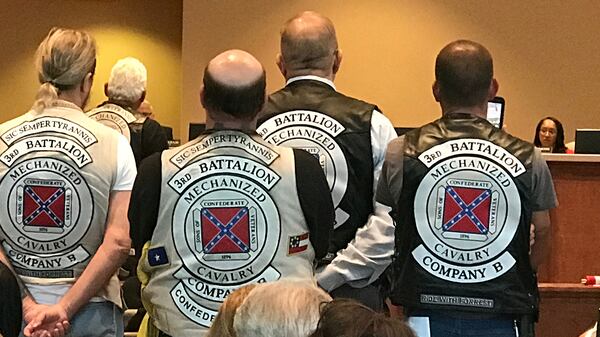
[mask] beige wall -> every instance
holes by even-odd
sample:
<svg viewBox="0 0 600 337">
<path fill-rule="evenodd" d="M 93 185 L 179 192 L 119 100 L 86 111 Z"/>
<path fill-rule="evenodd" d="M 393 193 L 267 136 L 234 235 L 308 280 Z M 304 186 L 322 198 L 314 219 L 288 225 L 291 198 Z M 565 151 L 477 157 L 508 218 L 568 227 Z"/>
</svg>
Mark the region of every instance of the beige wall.
<svg viewBox="0 0 600 337">
<path fill-rule="evenodd" d="M 111 67 L 118 59 L 128 56 L 139 58 L 148 67 L 148 98 L 154 106 L 158 121 L 165 125 L 173 126 L 177 135 L 180 122 L 181 92 L 181 30 L 182 2 L 175 0 L 161 1 L 155 0 L 31 0 L 10 1 L 0 0 L 2 5 L 0 13 L 0 47 L 0 100 L 3 104 L 0 113 L 0 123 L 23 113 L 32 105 L 39 84 L 33 65 L 33 56 L 39 43 L 53 25 L 87 30 L 96 38 L 98 46 L 98 54 L 96 76 L 89 107 L 96 105 L 104 100 L 103 85 L 108 79 Z"/>
<path fill-rule="evenodd" d="M 430 88 L 434 78 L 433 67 L 436 54 L 446 43 L 459 38 L 473 39 L 487 46 L 494 56 L 496 76 L 500 83 L 500 94 L 507 99 L 506 123 L 511 133 L 531 140 L 537 120 L 546 115 L 553 115 L 563 121 L 567 130 L 567 139 L 574 137 L 574 129 L 584 127 L 600 128 L 600 97 L 597 93 L 600 73 L 600 6 L 594 1 L 573 1 L 551 0 L 544 1 L 418 0 L 327 0 L 243 0 L 202 1 L 184 0 L 182 61 L 183 67 L 182 130 L 186 130 L 189 121 L 203 122 L 203 115 L 198 99 L 203 68 L 211 57 L 228 48 L 241 48 L 253 53 L 265 66 L 268 78 L 268 89 L 272 92 L 284 84 L 274 64 L 275 56 L 278 50 L 278 32 L 282 23 L 297 12 L 310 9 L 322 12 L 335 22 L 344 58 L 336 83 L 340 91 L 377 103 L 397 126 L 416 126 L 438 118 L 439 110 L 432 97 Z"/>
</svg>

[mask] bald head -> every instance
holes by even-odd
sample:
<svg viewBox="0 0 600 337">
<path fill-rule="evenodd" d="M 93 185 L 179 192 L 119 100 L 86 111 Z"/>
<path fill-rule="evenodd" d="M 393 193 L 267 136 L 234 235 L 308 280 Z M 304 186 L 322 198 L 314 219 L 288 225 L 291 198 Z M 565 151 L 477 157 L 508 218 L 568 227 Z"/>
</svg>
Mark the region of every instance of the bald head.
<svg viewBox="0 0 600 337">
<path fill-rule="evenodd" d="M 330 19 L 318 13 L 307 11 L 299 14 L 288 20 L 284 25 L 281 31 L 281 59 L 287 72 L 293 73 L 295 76 L 309 74 L 314 71 L 327 72 L 337 71 L 337 68 L 333 70 L 337 55 L 338 45 L 334 26 Z"/>
<path fill-rule="evenodd" d="M 153 107 L 149 101 L 145 100 L 140 104 L 140 105 L 136 111 L 146 117 L 153 118 Z"/>
<path fill-rule="evenodd" d="M 208 112 L 222 112 L 240 119 L 253 119 L 262 108 L 265 98 L 266 77 L 265 72 L 260 62 L 250 54 L 241 50 L 229 50 L 218 55 L 210 61 L 204 72 L 202 102 Z"/>
<path fill-rule="evenodd" d="M 486 103 L 490 94 L 490 88 L 493 82 L 493 64 L 492 57 L 488 50 L 480 44 L 469 40 L 459 40 L 451 43 L 444 47 L 437 56 L 435 68 L 436 82 L 439 89 L 439 95 L 438 99 L 444 104 L 456 107 L 468 107 L 480 105 Z"/>
</svg>

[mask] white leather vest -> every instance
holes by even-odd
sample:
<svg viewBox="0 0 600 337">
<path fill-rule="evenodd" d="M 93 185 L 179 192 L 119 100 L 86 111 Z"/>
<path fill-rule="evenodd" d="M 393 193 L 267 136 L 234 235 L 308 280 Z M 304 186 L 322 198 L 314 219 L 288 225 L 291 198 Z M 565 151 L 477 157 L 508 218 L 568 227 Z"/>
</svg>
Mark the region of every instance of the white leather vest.
<svg viewBox="0 0 600 337">
<path fill-rule="evenodd" d="M 197 139 L 178 148 L 164 151 L 162 155 L 162 186 L 158 219 L 147 257 L 140 262 L 144 271 L 150 275 L 149 283 L 142 293 L 143 301 L 151 303 L 150 315 L 156 327 L 173 336 L 201 336 L 210 325 L 225 297 L 234 290 L 246 284 L 273 281 L 283 278 L 313 279 L 314 251 L 309 241 L 308 228 L 297 196 L 293 150 L 287 148 L 277 147 L 262 140 L 258 134 L 249 135 L 238 131 L 218 131 L 202 135 Z"/>
<path fill-rule="evenodd" d="M 41 113 L 29 112 L 22 116 L 0 125 L 0 227 L 0 241 L 16 271 L 26 283 L 41 284 L 73 284 L 88 264 L 103 240 L 110 191 L 116 177 L 118 133 L 88 118 L 77 106 L 65 101 L 57 101 L 53 106 L 46 109 Z M 105 288 L 96 296 L 101 296 L 117 304 L 121 305 L 118 279 L 114 275 Z"/>
</svg>

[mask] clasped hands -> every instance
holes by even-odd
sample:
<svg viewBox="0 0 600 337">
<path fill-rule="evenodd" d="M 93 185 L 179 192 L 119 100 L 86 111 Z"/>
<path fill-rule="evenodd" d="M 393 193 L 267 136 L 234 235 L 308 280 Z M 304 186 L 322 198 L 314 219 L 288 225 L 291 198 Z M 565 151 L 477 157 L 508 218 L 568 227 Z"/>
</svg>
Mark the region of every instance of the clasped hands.
<svg viewBox="0 0 600 337">
<path fill-rule="evenodd" d="M 60 303 L 52 305 L 39 304 L 30 299 L 28 301 L 24 301 L 23 313 L 24 319 L 27 324 L 23 332 L 26 337 L 62 337 L 68 332 L 70 325 L 68 318 L 68 315 L 65 309 Z"/>
</svg>

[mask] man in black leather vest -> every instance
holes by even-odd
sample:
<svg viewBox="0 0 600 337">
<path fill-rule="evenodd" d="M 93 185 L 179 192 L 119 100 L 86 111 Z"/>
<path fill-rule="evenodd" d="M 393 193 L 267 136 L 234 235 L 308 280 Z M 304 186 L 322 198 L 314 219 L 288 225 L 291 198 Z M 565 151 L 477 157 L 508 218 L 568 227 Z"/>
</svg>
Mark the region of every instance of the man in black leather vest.
<svg viewBox="0 0 600 337">
<path fill-rule="evenodd" d="M 377 201 L 390 206 L 395 223 L 395 251 L 391 271 L 391 299 L 394 304 L 403 306 L 411 325 L 420 336 L 517 336 L 533 335 L 533 320 L 537 314 L 539 298 L 535 270 L 548 250 L 550 220 L 548 210 L 558 205 L 547 165 L 533 145 L 496 128 L 485 119 L 488 100 L 494 97 L 498 89 L 498 83 L 493 77 L 492 55 L 481 45 L 471 41 L 460 40 L 451 43 L 442 49 L 436 60 L 433 94 L 442 109 L 442 118 L 406 134 L 389 145 L 377 192 Z M 529 237 L 530 223 L 535 225 L 535 243 L 530 250 Z"/>
<path fill-rule="evenodd" d="M 353 297 L 375 308 L 380 308 L 382 304 L 377 287 L 371 286 L 360 289 L 349 286 L 350 282 L 362 278 L 346 268 L 345 260 L 361 260 L 361 255 L 355 254 L 356 250 L 349 244 L 357 234 L 357 230 L 366 224 L 371 214 L 379 212 L 373 201 L 374 189 L 383 161 L 386 146 L 396 135 L 390 121 L 379 112 L 376 106 L 344 95 L 336 91 L 333 81 L 341 63 L 342 55 L 337 43 L 334 26 L 329 19 L 315 12 L 302 12 L 286 22 L 281 33 L 281 52 L 277 59 L 277 64 L 286 81 L 286 87 L 270 95 L 263 114 L 260 119 L 257 131 L 270 143 L 304 149 L 317 158 L 326 174 L 336 210 L 336 222 L 330 243 L 328 256 L 323 262 L 333 261 L 318 277 L 319 284 L 334 296 Z M 384 267 L 373 272 L 375 281 L 383 271 Z M 367 284 L 351 284 L 356 287 L 363 287 Z M 388 212 L 382 211 L 385 217 Z"/>
</svg>

